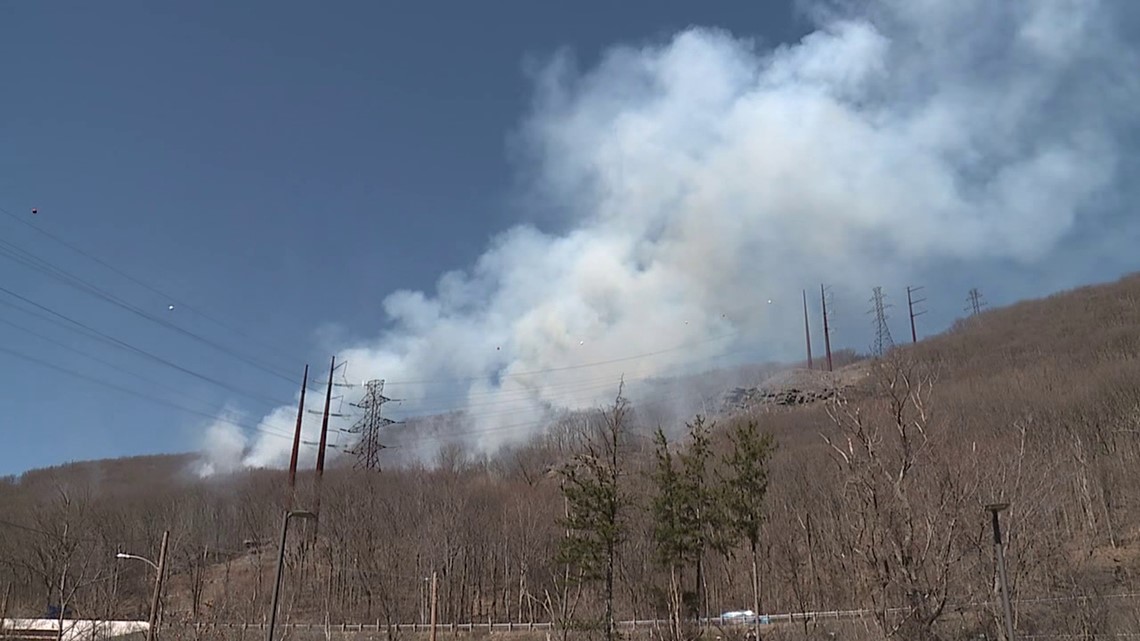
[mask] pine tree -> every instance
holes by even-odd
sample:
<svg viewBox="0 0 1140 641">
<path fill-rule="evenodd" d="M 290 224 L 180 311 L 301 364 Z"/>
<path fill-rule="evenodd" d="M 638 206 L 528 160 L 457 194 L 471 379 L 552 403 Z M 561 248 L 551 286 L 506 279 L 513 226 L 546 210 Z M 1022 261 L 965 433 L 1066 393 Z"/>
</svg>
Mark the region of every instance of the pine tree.
<svg viewBox="0 0 1140 641">
<path fill-rule="evenodd" d="M 677 635 L 681 635 L 681 612 L 685 600 L 679 584 L 687 567 L 694 566 L 696 587 L 692 593 L 695 603 L 689 608 L 699 620 L 704 614 L 703 583 L 703 559 L 707 549 L 726 550 L 728 541 L 723 535 L 723 512 L 719 499 L 722 493 L 710 482 L 708 469 L 712 456 L 710 437 L 711 426 L 706 424 L 703 417 L 698 416 L 688 425 L 688 441 L 685 450 L 678 454 L 675 461 L 664 432 L 659 428 L 655 435 L 657 465 L 653 477 L 657 490 L 652 505 L 654 520 L 654 538 L 660 563 L 670 571 L 673 626 Z"/>
<path fill-rule="evenodd" d="M 567 514 L 561 524 L 569 531 L 559 548 L 559 560 L 577 569 L 583 580 L 604 581 L 605 615 L 605 639 L 613 641 L 615 636 L 613 605 L 616 558 L 617 550 L 625 536 L 624 511 L 630 502 L 620 486 L 624 471 L 620 454 L 624 448 L 629 407 L 620 389 L 612 407 L 603 413 L 602 427 L 586 437 L 582 449 L 562 471 L 562 488 L 567 504 Z"/>
<path fill-rule="evenodd" d="M 692 423 L 687 424 L 689 435 L 689 442 L 685 452 L 681 455 L 683 480 L 688 500 L 687 509 L 689 513 L 687 520 L 691 529 L 693 563 L 695 564 L 695 582 L 696 614 L 698 618 L 705 616 L 704 581 L 704 553 L 710 548 L 726 552 L 729 542 L 724 535 L 724 511 L 719 500 L 721 493 L 716 486 L 710 483 L 708 467 L 712 457 L 710 434 L 716 423 L 707 426 L 703 416 L 697 415 Z"/>
<path fill-rule="evenodd" d="M 768 483 L 768 463 L 777 446 L 770 434 L 761 433 L 755 419 L 737 424 L 730 437 L 733 448 L 726 460 L 728 470 L 722 486 L 728 524 L 734 534 L 748 542 L 751 555 L 753 590 L 753 604 L 756 638 L 759 639 L 760 595 L 758 549 L 765 512 L 764 506 Z"/>
<path fill-rule="evenodd" d="M 690 502 L 684 480 L 678 471 L 666 435 L 659 427 L 654 436 L 656 465 L 652 478 L 657 490 L 651 504 L 651 509 L 654 521 L 653 536 L 657 552 L 658 561 L 669 570 L 670 624 L 674 638 L 681 638 L 681 623 L 682 597 L 680 584 L 685 565 L 690 561 L 694 545 L 687 507 Z"/>
</svg>

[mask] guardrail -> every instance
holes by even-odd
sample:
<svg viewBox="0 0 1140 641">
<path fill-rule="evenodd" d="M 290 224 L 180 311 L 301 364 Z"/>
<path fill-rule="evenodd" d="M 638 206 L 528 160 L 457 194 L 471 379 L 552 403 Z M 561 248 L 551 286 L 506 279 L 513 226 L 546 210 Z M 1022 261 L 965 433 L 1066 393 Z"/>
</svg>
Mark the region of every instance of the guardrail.
<svg viewBox="0 0 1140 641">
<path fill-rule="evenodd" d="M 345 622 L 333 624 L 302 622 L 278 623 L 277 628 L 304 631 L 327 629 L 344 632 L 360 632 L 392 630 L 400 632 L 430 632 L 431 624 L 388 624 L 378 621 L 374 623 L 351 623 Z M 498 632 L 539 631 L 555 629 L 552 622 L 468 622 L 464 623 L 438 623 L 436 629 L 442 632 L 473 632 L 477 631 Z M 825 611 L 772 614 L 761 615 L 759 619 L 762 625 L 789 623 L 806 620 L 837 620 L 865 616 L 869 610 L 834 610 Z M 726 627 L 752 625 L 756 617 L 713 617 L 700 620 L 703 625 L 715 627 Z M 622 629 L 652 628 L 670 625 L 669 621 L 661 619 L 615 621 L 615 626 Z M 229 629 L 264 630 L 266 623 L 248 623 L 218 622 L 191 624 L 203 628 L 215 627 Z"/>
</svg>

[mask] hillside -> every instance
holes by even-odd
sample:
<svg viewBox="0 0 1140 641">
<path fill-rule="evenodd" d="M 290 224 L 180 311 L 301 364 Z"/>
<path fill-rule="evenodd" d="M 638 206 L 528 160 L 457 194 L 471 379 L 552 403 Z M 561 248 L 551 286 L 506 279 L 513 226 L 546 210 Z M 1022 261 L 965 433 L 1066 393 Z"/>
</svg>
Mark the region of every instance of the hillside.
<svg viewBox="0 0 1140 641">
<path fill-rule="evenodd" d="M 66 478 L 75 483 L 81 483 L 96 493 L 116 495 L 144 490 L 151 491 L 158 485 L 181 485 L 188 480 L 183 473 L 197 456 L 188 453 L 151 455 L 73 462 L 51 467 L 31 470 L 9 480 L 27 491 L 50 487 L 60 478 Z M 146 479 L 148 483 L 140 484 L 141 479 Z"/>
<path fill-rule="evenodd" d="M 713 467 L 723 473 L 730 429 L 753 420 L 779 444 L 770 466 L 760 559 L 762 609 L 773 612 L 866 608 L 867 626 L 899 627 L 901 638 L 960 638 L 995 633 L 999 618 L 986 503 L 1009 501 L 1003 523 L 1009 542 L 1006 554 L 1022 634 L 1130 634 L 1140 632 L 1133 598 L 1140 567 L 1140 337 L 1140 274 L 1108 284 L 1083 288 L 965 318 L 945 334 L 896 350 L 882 361 L 853 363 L 831 373 L 790 370 L 769 374 L 753 387 L 725 389 L 727 406 L 712 431 Z M 533 441 L 488 460 L 474 460 L 457 450 L 431 468 L 415 466 L 371 474 L 345 468 L 329 471 L 322 492 L 320 531 L 311 545 L 290 550 L 283 610 L 291 620 L 414 623 L 424 617 L 426 576 L 439 572 L 441 621 L 551 621 L 572 602 L 556 552 L 565 531 L 557 524 L 565 509 L 558 471 L 598 426 L 596 413 L 559 422 Z M 266 610 L 284 494 L 282 472 L 256 470 L 204 483 L 179 475 L 188 459 L 174 456 L 78 464 L 33 472 L 0 485 L 10 523 L 0 544 L 0 582 L 13 581 L 13 611 L 31 615 L 60 600 L 59 577 L 66 577 L 63 598 L 74 609 L 132 617 L 145 613 L 148 568 L 114 563 L 118 548 L 154 557 L 163 528 L 173 531 L 167 621 L 260 621 Z M 615 602 L 619 618 L 663 618 L 669 610 L 669 574 L 657 561 L 652 520 L 654 447 L 635 407 L 622 457 L 622 492 L 631 500 L 618 562 Z M 746 544 L 736 539 L 728 556 L 709 552 L 703 566 L 704 598 L 709 613 L 750 606 Z M 590 584 L 575 603 L 577 619 L 598 614 L 599 592 Z M 816 638 L 828 623 L 806 623 L 794 638 Z M 295 504 L 315 508 L 313 487 L 305 486 Z M 680 574 L 687 586 L 695 579 L 690 567 Z"/>
</svg>

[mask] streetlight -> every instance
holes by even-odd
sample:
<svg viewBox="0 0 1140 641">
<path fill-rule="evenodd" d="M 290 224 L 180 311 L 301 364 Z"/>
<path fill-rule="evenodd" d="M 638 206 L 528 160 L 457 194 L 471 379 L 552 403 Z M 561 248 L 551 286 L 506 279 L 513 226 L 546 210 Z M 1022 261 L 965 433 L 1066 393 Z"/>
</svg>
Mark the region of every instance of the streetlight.
<svg viewBox="0 0 1140 641">
<path fill-rule="evenodd" d="M 156 580 L 152 598 L 146 641 L 153 641 L 154 637 L 163 578 L 169 538 L 169 529 L 163 532 L 159 560 L 157 564 L 144 557 L 120 552 L 116 554 L 116 558 L 139 560 L 146 563 L 156 570 Z"/>
<path fill-rule="evenodd" d="M 116 554 L 116 558 L 123 559 L 130 559 L 139 560 L 144 562 L 148 564 L 157 571 L 158 569 L 158 565 L 146 558 L 141 556 L 130 554 L 120 552 Z"/>
<path fill-rule="evenodd" d="M 986 508 L 992 515 L 992 527 L 1000 580 L 1003 611 L 1005 622 L 1007 641 L 1015 641 L 1012 613 L 1004 555 L 999 518 L 999 513 L 1009 508 L 1009 502 L 988 504 Z"/>
<path fill-rule="evenodd" d="M 289 521 L 293 517 L 317 520 L 317 515 L 313 512 L 297 510 L 289 510 L 284 513 L 282 524 L 281 536 L 273 597 L 267 635 L 267 641 L 273 641 L 273 636 L 279 598 L 284 561 L 284 553 Z"/>
</svg>

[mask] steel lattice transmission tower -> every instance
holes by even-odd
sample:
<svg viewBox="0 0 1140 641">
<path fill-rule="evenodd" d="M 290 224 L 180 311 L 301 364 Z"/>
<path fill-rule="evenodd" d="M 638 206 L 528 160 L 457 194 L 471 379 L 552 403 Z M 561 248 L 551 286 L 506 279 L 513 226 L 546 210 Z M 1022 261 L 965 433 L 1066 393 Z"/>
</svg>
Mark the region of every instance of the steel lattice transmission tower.
<svg viewBox="0 0 1140 641">
<path fill-rule="evenodd" d="M 350 453 L 357 455 L 357 467 L 372 470 L 380 469 L 379 454 L 386 446 L 381 443 L 381 429 L 397 422 L 382 416 L 382 406 L 393 399 L 383 396 L 384 380 L 371 380 L 364 384 L 365 391 L 359 402 L 351 405 L 364 410 L 364 415 L 347 431 L 360 435 L 358 442 Z"/>
<path fill-rule="evenodd" d="M 965 309 L 965 311 L 970 311 L 972 316 L 977 316 L 986 305 L 981 293 L 978 288 L 973 288 L 969 291 L 967 299 L 968 305 Z"/>
<path fill-rule="evenodd" d="M 876 335 L 874 349 L 875 356 L 881 357 L 894 346 L 887 321 L 886 311 L 891 305 L 885 303 L 885 296 L 882 291 L 882 287 L 874 287 L 873 291 L 873 295 L 870 301 L 873 305 L 872 309 L 867 313 L 874 313 L 875 317 L 876 331 Z"/>
</svg>

